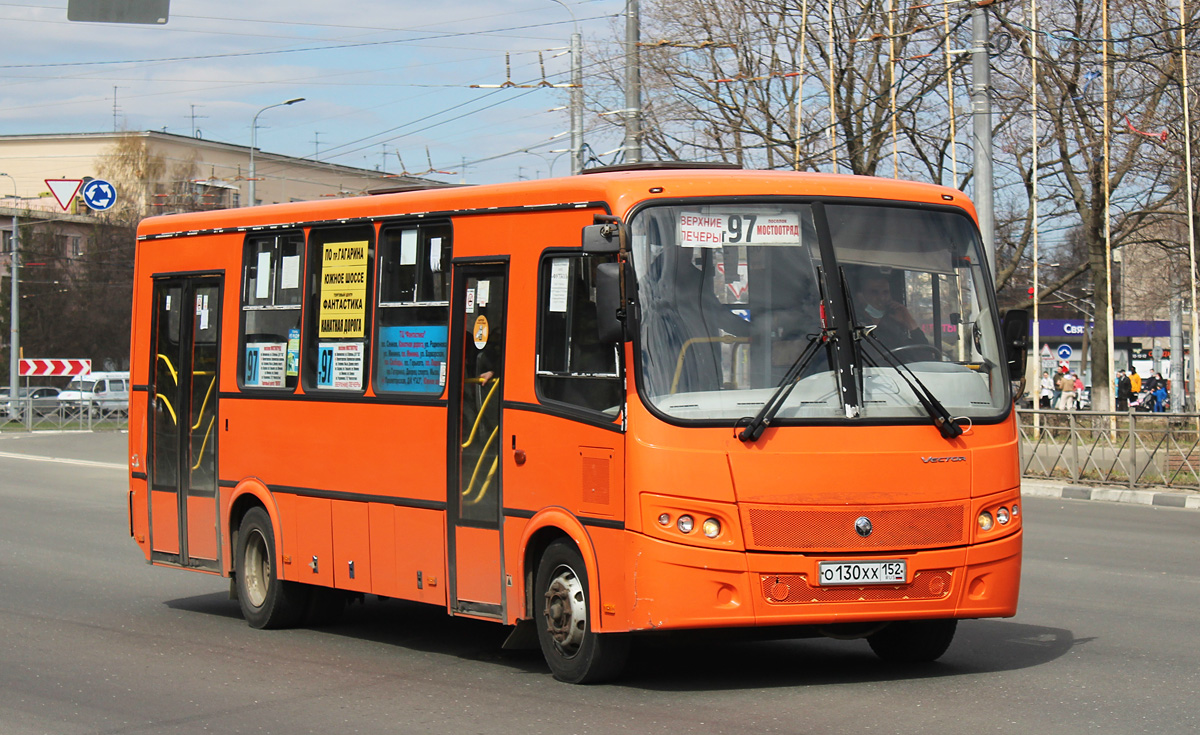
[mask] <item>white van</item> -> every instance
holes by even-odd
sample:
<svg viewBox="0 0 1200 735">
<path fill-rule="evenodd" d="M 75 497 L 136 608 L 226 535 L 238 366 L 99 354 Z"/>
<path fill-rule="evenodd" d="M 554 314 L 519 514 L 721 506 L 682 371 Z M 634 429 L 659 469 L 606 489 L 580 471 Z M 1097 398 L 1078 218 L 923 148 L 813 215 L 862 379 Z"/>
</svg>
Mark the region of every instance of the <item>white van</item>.
<svg viewBox="0 0 1200 735">
<path fill-rule="evenodd" d="M 93 415 L 98 415 L 118 413 L 124 414 L 128 413 L 129 397 L 129 371 L 117 371 L 107 372 L 101 371 L 75 377 L 58 396 L 59 403 L 67 412 L 73 412 L 87 406 Z"/>
</svg>

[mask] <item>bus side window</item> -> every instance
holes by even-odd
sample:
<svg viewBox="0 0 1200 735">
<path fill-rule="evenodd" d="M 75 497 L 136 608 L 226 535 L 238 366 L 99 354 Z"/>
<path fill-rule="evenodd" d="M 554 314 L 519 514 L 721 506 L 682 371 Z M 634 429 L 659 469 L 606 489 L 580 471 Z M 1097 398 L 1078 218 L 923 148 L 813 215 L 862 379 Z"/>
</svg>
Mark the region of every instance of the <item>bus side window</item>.
<svg viewBox="0 0 1200 735">
<path fill-rule="evenodd" d="M 373 225 L 314 228 L 309 234 L 309 286 L 304 353 L 304 386 L 306 391 L 334 391 L 364 393 L 366 385 L 369 346 L 368 303 L 374 256 L 375 235 Z"/>
<path fill-rule="evenodd" d="M 410 393 L 433 397 L 441 394 L 446 381 L 451 260 L 451 226 L 447 223 L 387 226 L 380 233 L 380 271 L 378 295 L 376 353 L 374 386 L 377 393 Z"/>
<path fill-rule="evenodd" d="M 242 327 L 239 360 L 239 383 L 242 388 L 295 390 L 299 373 L 299 354 L 303 269 L 303 235 L 300 231 L 267 235 L 254 235 L 247 238 L 244 251 L 242 290 Z"/>
<path fill-rule="evenodd" d="M 617 359 L 617 346 L 600 342 L 596 322 L 596 267 L 601 263 L 613 261 L 612 255 L 579 255 L 553 254 L 543 259 L 541 266 L 538 313 L 539 333 L 535 384 L 540 401 L 563 403 L 615 416 L 620 409 L 622 384 Z"/>
</svg>

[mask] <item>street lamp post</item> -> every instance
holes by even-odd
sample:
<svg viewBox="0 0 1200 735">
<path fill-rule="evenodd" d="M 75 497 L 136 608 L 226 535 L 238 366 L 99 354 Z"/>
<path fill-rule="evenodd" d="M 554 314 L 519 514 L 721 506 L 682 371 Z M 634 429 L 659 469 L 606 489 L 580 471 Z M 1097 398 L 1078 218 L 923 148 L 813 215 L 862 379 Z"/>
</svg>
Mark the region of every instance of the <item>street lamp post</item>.
<svg viewBox="0 0 1200 735">
<path fill-rule="evenodd" d="M 19 271 L 19 222 L 17 212 L 17 205 L 20 199 L 15 178 L 6 173 L 0 173 L 0 176 L 9 178 L 13 185 L 14 197 L 12 224 L 10 267 L 11 291 L 10 320 L 10 347 L 9 394 L 11 405 L 16 408 L 19 383 Z"/>
<path fill-rule="evenodd" d="M 249 206 L 255 206 L 256 202 L 256 182 L 255 159 L 257 123 L 258 117 L 265 111 L 276 107 L 285 106 L 289 106 L 306 100 L 303 98 L 294 98 L 283 102 L 269 105 L 260 109 L 254 116 L 252 122 L 252 129 L 249 166 Z"/>
</svg>

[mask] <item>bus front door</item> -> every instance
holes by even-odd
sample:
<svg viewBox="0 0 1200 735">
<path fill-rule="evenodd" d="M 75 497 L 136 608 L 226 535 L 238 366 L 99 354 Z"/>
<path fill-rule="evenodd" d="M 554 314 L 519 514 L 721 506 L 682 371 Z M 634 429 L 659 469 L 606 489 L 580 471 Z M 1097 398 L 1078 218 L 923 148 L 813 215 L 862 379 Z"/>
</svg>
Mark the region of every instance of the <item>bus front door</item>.
<svg viewBox="0 0 1200 735">
<path fill-rule="evenodd" d="M 448 553 L 451 609 L 456 612 L 492 617 L 503 615 L 503 574 L 501 531 L 502 486 L 501 457 L 503 438 L 501 423 L 505 376 L 504 367 L 506 288 L 506 265 L 502 263 L 455 263 L 451 359 L 448 442 Z"/>
<path fill-rule="evenodd" d="M 218 570 L 217 479 L 217 410 L 221 287 L 219 276 L 191 276 L 156 279 L 153 292 L 154 310 L 149 422 L 148 472 L 151 490 L 150 518 L 152 561 Z"/>
</svg>

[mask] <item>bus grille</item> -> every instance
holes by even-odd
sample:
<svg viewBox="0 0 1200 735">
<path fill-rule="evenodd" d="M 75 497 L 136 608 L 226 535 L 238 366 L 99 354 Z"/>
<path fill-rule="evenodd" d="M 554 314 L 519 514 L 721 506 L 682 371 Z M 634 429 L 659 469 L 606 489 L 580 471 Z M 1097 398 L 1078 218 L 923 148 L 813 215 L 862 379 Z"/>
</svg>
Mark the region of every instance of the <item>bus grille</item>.
<svg viewBox="0 0 1200 735">
<path fill-rule="evenodd" d="M 966 503 L 935 505 L 843 508 L 765 507 L 748 507 L 743 510 L 743 520 L 749 531 L 748 548 L 777 551 L 818 551 L 901 550 L 953 546 L 966 543 L 968 507 Z M 856 519 L 866 516 L 872 524 L 872 533 L 864 539 L 855 530 Z"/>
<path fill-rule="evenodd" d="M 904 585 L 882 586 L 840 586 L 816 587 L 810 586 L 805 574 L 760 575 L 761 591 L 766 602 L 774 604 L 830 603 L 839 602 L 918 600 L 930 600 L 946 598 L 950 593 L 953 585 L 953 570 L 927 571 L 916 572 L 911 583 Z"/>
</svg>

